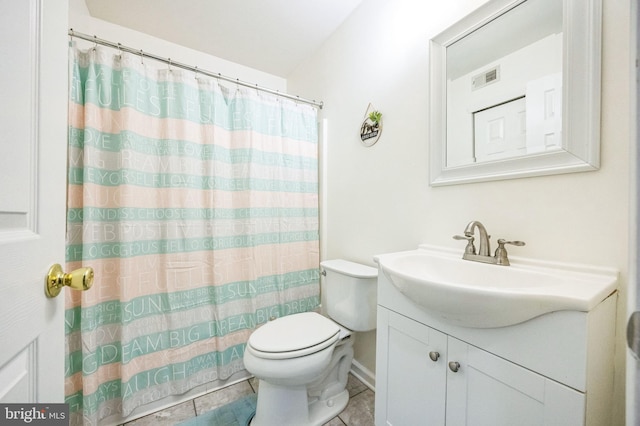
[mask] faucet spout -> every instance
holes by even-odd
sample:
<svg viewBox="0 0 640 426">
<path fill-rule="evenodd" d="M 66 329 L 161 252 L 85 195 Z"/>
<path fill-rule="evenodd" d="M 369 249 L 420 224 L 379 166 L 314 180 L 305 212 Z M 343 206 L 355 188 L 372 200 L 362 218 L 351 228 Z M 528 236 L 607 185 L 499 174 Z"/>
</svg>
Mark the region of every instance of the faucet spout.
<svg viewBox="0 0 640 426">
<path fill-rule="evenodd" d="M 469 237 L 474 236 L 474 229 L 478 228 L 479 234 L 479 241 L 478 256 L 490 256 L 490 244 L 489 239 L 490 237 L 487 233 L 486 229 L 482 223 L 478 221 L 471 221 L 466 227 L 464 232 L 465 236 Z"/>
</svg>

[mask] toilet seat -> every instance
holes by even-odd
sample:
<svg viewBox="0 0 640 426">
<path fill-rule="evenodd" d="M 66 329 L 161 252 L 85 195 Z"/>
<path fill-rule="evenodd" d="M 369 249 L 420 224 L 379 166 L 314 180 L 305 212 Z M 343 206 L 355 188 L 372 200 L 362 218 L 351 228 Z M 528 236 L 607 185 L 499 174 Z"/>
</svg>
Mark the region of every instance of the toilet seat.
<svg viewBox="0 0 640 426">
<path fill-rule="evenodd" d="M 300 357 L 312 354 L 331 346 L 339 340 L 341 333 L 341 327 L 331 320 L 315 312 L 306 312 L 282 317 L 263 325 L 252 333 L 247 344 L 247 350 L 257 357 L 267 359 L 283 359 Z"/>
</svg>

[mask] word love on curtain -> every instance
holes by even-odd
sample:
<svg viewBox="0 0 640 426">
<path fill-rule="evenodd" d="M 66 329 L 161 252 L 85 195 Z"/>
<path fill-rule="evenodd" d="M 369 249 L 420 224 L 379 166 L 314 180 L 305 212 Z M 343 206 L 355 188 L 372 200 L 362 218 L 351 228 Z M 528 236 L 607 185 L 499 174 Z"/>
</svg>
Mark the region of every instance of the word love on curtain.
<svg viewBox="0 0 640 426">
<path fill-rule="evenodd" d="M 219 382 L 243 372 L 242 353 L 252 329 L 271 318 L 315 309 L 319 303 L 317 111 L 312 107 L 238 88 L 223 89 L 214 79 L 194 77 L 194 73 L 141 63 L 142 58 L 97 47 L 83 52 L 72 46 L 70 64 L 67 268 L 90 266 L 95 269 L 95 284 L 89 292 L 66 292 L 66 395 L 73 423 L 97 424 L 99 420 L 114 415 L 126 416 L 141 405 L 203 385 Z"/>
</svg>

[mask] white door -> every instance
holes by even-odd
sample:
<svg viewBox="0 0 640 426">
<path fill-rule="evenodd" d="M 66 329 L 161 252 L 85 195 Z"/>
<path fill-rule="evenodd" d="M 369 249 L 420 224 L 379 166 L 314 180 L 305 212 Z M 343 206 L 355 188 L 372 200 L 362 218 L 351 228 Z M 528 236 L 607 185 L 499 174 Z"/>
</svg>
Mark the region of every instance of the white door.
<svg viewBox="0 0 640 426">
<path fill-rule="evenodd" d="M 526 154 L 543 152 L 562 148 L 562 73 L 548 75 L 528 82 L 526 86 Z"/>
<path fill-rule="evenodd" d="M 484 162 L 519 156 L 527 154 L 526 144 L 527 140 L 526 115 L 527 115 L 525 98 L 520 98 L 515 100 L 477 112 L 473 113 L 475 153 L 476 162 Z"/>
<path fill-rule="evenodd" d="M 627 303 L 629 318 L 627 333 L 627 341 L 629 348 L 626 359 L 626 424 L 630 426 L 640 424 L 640 267 L 640 184 L 637 180 L 640 176 L 640 86 L 637 82 L 640 75 L 640 68 L 638 64 L 638 58 L 640 58 L 640 8 L 635 0 L 631 5 L 632 27 L 631 48 L 631 58 L 630 62 L 635 68 L 634 73 L 637 79 L 630 79 L 633 89 L 631 102 L 633 127 L 631 145 L 632 149 L 631 162 L 632 183 L 630 204 L 632 211 L 630 225 L 630 277 L 628 287 L 628 299 Z"/>
<path fill-rule="evenodd" d="M 45 403 L 64 402 L 64 292 L 58 298 L 48 299 L 44 291 L 45 274 L 53 263 L 64 264 L 64 245 L 66 197 L 67 58 L 68 0 L 0 0 L 0 270 L 0 362 L 0 403 Z"/>
</svg>

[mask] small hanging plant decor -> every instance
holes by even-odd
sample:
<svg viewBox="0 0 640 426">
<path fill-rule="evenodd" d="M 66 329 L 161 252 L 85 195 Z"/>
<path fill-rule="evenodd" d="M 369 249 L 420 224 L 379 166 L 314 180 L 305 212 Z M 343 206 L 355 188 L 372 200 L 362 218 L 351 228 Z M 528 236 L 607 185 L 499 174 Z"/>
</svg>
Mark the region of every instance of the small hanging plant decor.
<svg viewBox="0 0 640 426">
<path fill-rule="evenodd" d="M 362 123 L 360 131 L 360 136 L 363 146 L 369 147 L 375 144 L 380 137 L 382 130 L 382 113 L 379 111 L 374 109 L 370 103 L 365 113 L 365 118 Z"/>
</svg>

